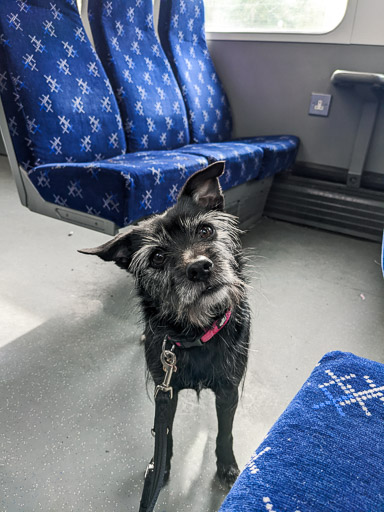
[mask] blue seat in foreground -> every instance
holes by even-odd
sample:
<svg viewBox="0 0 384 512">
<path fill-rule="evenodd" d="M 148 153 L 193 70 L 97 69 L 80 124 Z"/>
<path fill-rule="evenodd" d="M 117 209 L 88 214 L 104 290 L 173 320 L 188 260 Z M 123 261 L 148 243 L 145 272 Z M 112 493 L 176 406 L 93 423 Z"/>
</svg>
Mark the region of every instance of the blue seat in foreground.
<svg viewBox="0 0 384 512">
<path fill-rule="evenodd" d="M 192 143 L 229 141 L 231 137 L 232 123 L 229 102 L 211 59 L 206 41 L 204 23 L 204 5 L 203 0 L 160 0 L 159 27 L 159 34 L 161 43 L 170 62 L 182 92 L 187 109 L 191 139 Z M 294 162 L 297 154 L 299 142 L 298 137 L 291 135 L 273 135 L 265 137 L 251 137 L 237 140 L 233 142 L 245 142 L 249 144 L 257 144 L 263 149 L 264 157 L 263 163 L 259 178 L 270 176 L 290 167 Z"/>
<path fill-rule="evenodd" d="M 368 360 L 349 353 L 332 352 L 325 355 L 258 448 L 237 480 L 221 507 L 219 512 L 256 512 L 267 511 L 284 512 L 378 512 L 384 509 L 384 364 Z"/>
</svg>

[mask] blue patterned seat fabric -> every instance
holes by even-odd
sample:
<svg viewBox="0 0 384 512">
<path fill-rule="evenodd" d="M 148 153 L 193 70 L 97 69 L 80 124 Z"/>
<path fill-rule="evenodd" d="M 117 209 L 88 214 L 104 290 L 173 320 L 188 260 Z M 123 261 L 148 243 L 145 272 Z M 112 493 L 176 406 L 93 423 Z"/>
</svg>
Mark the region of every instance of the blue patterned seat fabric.
<svg viewBox="0 0 384 512">
<path fill-rule="evenodd" d="M 115 97 L 101 64 L 86 35 L 78 13 L 75 0 L 48 2 L 41 0 L 1 0 L 0 5 L 0 91 L 18 161 L 27 171 L 39 164 L 68 161 L 81 162 L 111 157 L 121 154 L 126 148 L 121 119 Z"/>
<path fill-rule="evenodd" d="M 293 135 L 273 135 L 271 136 L 263 136 L 240 139 L 235 139 L 235 141 L 259 146 L 263 151 L 263 155 L 262 167 L 259 176 L 259 180 L 273 175 L 284 170 L 289 169 L 296 159 L 299 143 L 299 138 Z"/>
<path fill-rule="evenodd" d="M 96 48 L 116 94 L 122 114 L 129 151 L 167 149 L 175 148 L 189 143 L 189 131 L 185 105 L 179 88 L 168 61 L 155 33 L 153 22 L 153 11 L 152 0 L 103 0 L 88 0 L 88 14 Z"/>
<path fill-rule="evenodd" d="M 47 201 L 105 218 L 123 226 L 144 216 L 162 211 L 175 202 L 177 193 L 188 175 L 207 164 L 206 159 L 192 155 L 162 152 L 145 152 L 135 155 L 125 153 L 126 143 L 118 106 L 109 81 L 99 60 L 86 35 L 74 0 L 57 0 L 48 4 L 43 0 L 1 0 L 0 5 L 0 91 L 18 163 L 27 171 L 30 179 L 42 197 Z"/>
<path fill-rule="evenodd" d="M 204 24 L 204 5 L 202 0 L 161 0 L 158 27 L 161 43 L 172 66 L 182 92 L 187 108 L 192 143 L 225 141 L 231 139 L 232 121 L 229 102 L 222 85 L 217 75 L 207 47 Z"/>
<path fill-rule="evenodd" d="M 263 159 L 263 150 L 255 144 L 250 144 L 243 142 L 224 142 L 222 143 L 191 144 L 179 149 L 179 151 L 188 154 L 200 155 L 207 158 L 209 163 L 220 160 L 225 160 L 225 173 L 220 179 L 221 184 L 223 191 L 258 177 L 261 170 L 261 166 Z"/>
<path fill-rule="evenodd" d="M 0 93 L 19 165 L 26 171 L 37 190 L 46 201 L 96 215 L 115 222 L 120 227 L 144 216 L 162 211 L 174 202 L 176 190 L 180 189 L 189 173 L 213 161 L 224 158 L 227 163 L 222 185 L 226 189 L 271 171 L 275 164 L 264 158 L 265 169 L 261 167 L 262 157 L 272 144 L 274 155 L 278 147 L 269 139 L 262 142 L 253 140 L 217 142 L 230 134 L 230 115 L 227 101 L 216 76 L 209 72 L 214 85 L 207 84 L 211 100 L 207 100 L 212 112 L 207 114 L 205 107 L 200 109 L 203 116 L 208 118 L 206 133 L 211 141 L 178 148 L 189 141 L 185 105 L 176 81 L 154 32 L 152 0 L 119 0 L 98 2 L 91 0 L 91 22 L 99 51 L 113 81 L 113 88 L 86 34 L 74 0 L 56 0 L 48 4 L 43 0 L 2 0 L 0 4 Z M 206 62 L 200 61 L 192 49 L 190 58 L 197 59 L 200 70 L 195 79 L 203 81 L 211 62 L 207 51 L 203 51 Z M 294 142 L 292 138 L 280 144 L 280 166 L 286 165 L 283 155 L 289 141 L 293 153 Z M 136 155 L 126 153 L 126 138 L 130 150 L 149 150 Z M 192 33 L 191 43 L 197 52 L 198 46 Z M 203 89 L 194 88 L 196 97 L 201 96 Z M 177 149 L 171 152 L 163 151 L 163 147 Z M 213 111 L 216 117 L 215 123 L 210 117 Z"/>
<path fill-rule="evenodd" d="M 88 11 L 96 47 L 111 79 L 111 83 L 118 98 L 127 135 L 129 150 L 143 149 L 143 139 L 147 149 L 157 149 L 162 148 L 163 134 L 170 134 L 163 140 L 173 147 L 189 141 L 189 131 L 181 132 L 178 122 L 182 120 L 172 112 L 173 104 L 183 113 L 183 119 L 187 124 L 187 117 L 183 99 L 169 63 L 159 43 L 153 27 L 153 11 L 152 0 L 119 0 L 109 1 L 89 0 Z M 260 171 L 263 151 L 258 144 L 235 144 L 231 142 L 222 142 L 218 145 L 208 144 L 186 146 L 182 148 L 182 152 L 205 156 L 211 162 L 220 159 L 226 159 L 226 175 L 221 184 L 226 189 L 257 177 Z M 217 102 L 217 95 L 213 96 L 211 113 L 195 107 L 200 116 L 213 115 L 220 118 L 206 126 L 214 126 L 216 133 L 205 140 L 219 141 L 230 134 L 228 103 L 223 90 L 221 99 Z M 154 124 L 155 129 L 149 134 L 147 124 L 148 118 Z M 164 97 L 159 98 L 158 90 L 163 91 Z M 165 76 L 168 87 L 163 86 Z M 171 125 L 171 130 L 167 131 L 167 124 Z M 175 120 L 172 125 L 166 120 Z M 181 101 L 182 109 L 178 108 Z M 221 87 L 218 81 L 216 87 Z"/>
<path fill-rule="evenodd" d="M 29 177 L 45 200 L 59 205 L 68 207 L 111 220 L 119 226 L 124 226 L 151 214 L 162 212 L 176 202 L 177 196 L 187 177 L 208 164 L 207 160 L 201 157 L 173 151 L 155 151 L 130 153 L 102 161 L 91 162 L 87 164 L 68 163 L 62 164 L 48 164 L 34 168 L 30 173 Z"/>
<path fill-rule="evenodd" d="M 332 352 L 325 355 L 301 389 L 262 442 L 235 483 L 219 512 L 258 512 L 263 511 L 310 512 L 370 512 L 384 510 L 384 480 L 383 476 L 384 458 L 384 364 L 361 358 L 349 353 Z"/>
<path fill-rule="evenodd" d="M 159 35 L 161 43 L 171 64 L 183 94 L 187 109 L 191 138 L 194 143 L 220 141 L 225 141 L 231 139 L 231 116 L 229 104 L 222 85 L 213 65 L 206 42 L 204 22 L 204 0 L 160 0 L 159 27 Z M 263 166 L 259 178 L 269 176 L 288 168 L 294 163 L 299 145 L 299 139 L 294 136 L 277 136 L 245 138 L 242 142 L 259 144 L 264 152 Z"/>
</svg>

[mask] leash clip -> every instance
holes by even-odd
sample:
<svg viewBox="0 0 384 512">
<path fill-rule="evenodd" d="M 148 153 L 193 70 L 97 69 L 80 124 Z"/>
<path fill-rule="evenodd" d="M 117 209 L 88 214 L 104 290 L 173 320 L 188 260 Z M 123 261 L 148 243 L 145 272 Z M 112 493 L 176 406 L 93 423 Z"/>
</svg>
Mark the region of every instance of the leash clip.
<svg viewBox="0 0 384 512">
<path fill-rule="evenodd" d="M 145 473 L 144 478 L 146 479 L 149 473 L 154 471 L 155 465 L 154 466 L 154 461 L 152 458 L 151 460 L 148 464 Z"/>
<path fill-rule="evenodd" d="M 173 373 L 177 371 L 176 360 L 176 356 L 174 352 L 174 345 L 173 344 L 170 350 L 166 349 L 166 344 L 168 337 L 166 336 L 163 342 L 161 355 L 160 358 L 165 374 L 164 379 L 162 384 L 156 386 L 155 393 L 155 399 L 159 391 L 168 392 L 170 393 L 170 398 L 173 399 L 173 388 L 170 383 Z"/>
</svg>

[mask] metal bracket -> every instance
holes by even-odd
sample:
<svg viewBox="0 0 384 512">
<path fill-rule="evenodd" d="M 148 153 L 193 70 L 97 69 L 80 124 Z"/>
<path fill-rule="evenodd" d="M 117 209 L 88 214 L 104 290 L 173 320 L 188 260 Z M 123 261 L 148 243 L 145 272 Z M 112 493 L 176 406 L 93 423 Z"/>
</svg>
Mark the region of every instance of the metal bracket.
<svg viewBox="0 0 384 512">
<path fill-rule="evenodd" d="M 350 165 L 347 177 L 347 186 L 354 188 L 359 188 L 360 186 L 362 174 L 368 151 L 377 116 L 379 104 L 379 98 L 375 101 L 371 101 L 364 103 L 356 137 L 352 153 Z"/>
<path fill-rule="evenodd" d="M 377 116 L 379 105 L 384 89 L 384 74 L 380 73 L 375 73 L 359 72 L 344 70 L 336 70 L 331 77 L 331 84 L 338 86 L 347 87 L 362 86 L 366 93 L 370 90 L 370 98 L 363 104 L 361 116 L 354 144 L 347 179 L 347 186 L 353 188 L 359 188 L 361 183 L 361 179 L 373 132 Z"/>
</svg>

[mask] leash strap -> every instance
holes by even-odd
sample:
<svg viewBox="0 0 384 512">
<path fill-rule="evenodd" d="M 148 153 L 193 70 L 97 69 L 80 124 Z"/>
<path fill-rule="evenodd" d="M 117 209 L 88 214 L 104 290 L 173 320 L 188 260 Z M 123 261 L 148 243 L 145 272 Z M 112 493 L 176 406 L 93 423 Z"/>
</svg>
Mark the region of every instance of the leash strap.
<svg viewBox="0 0 384 512">
<path fill-rule="evenodd" d="M 155 441 L 154 456 L 149 464 L 147 468 L 142 496 L 141 499 L 139 512 L 152 512 L 158 498 L 163 482 L 166 465 L 168 427 L 169 410 L 171 398 L 169 393 L 159 390 L 155 399 L 155 416 L 154 425 Z"/>
<path fill-rule="evenodd" d="M 166 466 L 167 447 L 169 427 L 169 414 L 171 401 L 173 397 L 173 389 L 170 385 L 170 383 L 173 372 L 177 371 L 176 362 L 176 356 L 173 351 L 174 346 L 169 350 L 166 349 L 167 338 L 163 343 L 162 351 L 160 359 L 165 373 L 164 379 L 162 384 L 156 386 L 155 393 L 155 407 L 154 430 L 155 442 L 154 455 L 146 470 L 144 485 L 141 499 L 139 512 L 152 512 L 158 498 L 163 483 Z"/>
</svg>

